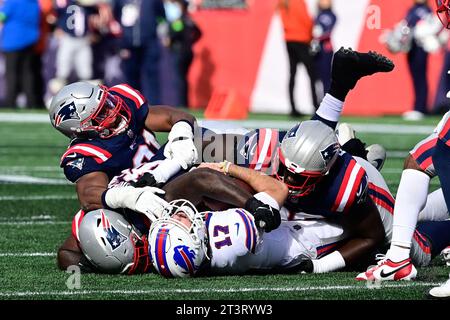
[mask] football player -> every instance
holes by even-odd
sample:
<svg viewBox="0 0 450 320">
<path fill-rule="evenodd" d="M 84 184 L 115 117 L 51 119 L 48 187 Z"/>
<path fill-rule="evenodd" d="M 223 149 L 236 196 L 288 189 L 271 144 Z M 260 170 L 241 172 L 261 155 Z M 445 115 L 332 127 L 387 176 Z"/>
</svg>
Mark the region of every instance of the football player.
<svg viewBox="0 0 450 320">
<path fill-rule="evenodd" d="M 61 157 L 61 166 L 67 179 L 76 184 L 76 189 L 82 210 L 78 214 L 99 208 L 127 208 L 137 212 L 147 209 L 158 210 L 166 203 L 158 196 L 159 188 L 137 188 L 129 186 L 107 190 L 109 180 L 126 168 L 135 167 L 152 158 L 160 147 L 154 135 L 153 131 L 169 132 L 168 141 L 164 149 L 164 154 L 168 159 L 163 171 L 176 172 L 181 168 L 187 169 L 197 160 L 197 151 L 193 142 L 193 131 L 195 119 L 192 115 L 168 106 L 149 106 L 145 98 L 136 90 L 125 84 L 122 84 L 109 88 L 84 82 L 77 82 L 64 87 L 53 97 L 49 110 L 51 123 L 57 130 L 71 139 L 68 149 Z M 71 258 L 76 243 L 74 238 L 69 236 L 58 252 L 58 263 L 61 268 L 74 264 Z M 145 208 L 145 204 L 141 203 L 144 208 L 137 208 L 139 198 L 144 195 L 151 200 L 152 208 Z"/>
<path fill-rule="evenodd" d="M 450 139 L 450 112 L 447 112 L 432 134 L 427 138 L 418 143 L 405 160 L 404 166 L 397 194 L 397 200 L 394 211 L 394 222 L 392 243 L 384 259 L 378 265 L 368 269 L 365 276 L 370 276 L 380 281 L 391 280 L 400 280 L 414 278 L 417 272 L 410 258 L 411 240 L 421 209 L 426 205 L 429 185 L 431 179 L 438 176 L 448 211 L 450 203 L 450 179 L 448 174 L 450 170 Z M 445 28 L 450 28 L 450 0 L 436 0 L 437 8 L 437 13 Z M 435 298 L 450 298 L 450 280 L 441 286 L 430 290 L 429 295 Z M 448 264 L 450 248 L 446 248 L 442 253 Z M 446 236 L 444 233 L 440 241 L 443 242 Z"/>
<path fill-rule="evenodd" d="M 182 277 L 193 276 L 201 269 L 208 274 L 239 274 L 250 271 L 293 272 L 305 271 L 319 273 L 330 271 L 319 268 L 321 260 L 325 260 L 346 242 L 350 241 L 348 232 L 339 225 L 323 219 L 299 219 L 295 221 L 282 221 L 280 227 L 268 233 L 262 232 L 254 222 L 254 217 L 244 209 L 235 208 L 224 211 L 210 211 L 199 213 L 194 205 L 186 200 L 175 200 L 168 205 L 163 216 L 152 224 L 148 238 L 151 258 L 155 271 L 166 277 Z M 390 194 L 380 173 L 365 160 L 358 158 L 358 162 L 369 170 L 374 182 L 371 187 L 371 198 L 385 209 L 387 214 L 383 218 L 387 234 L 392 228 L 392 208 L 389 203 Z M 262 191 L 254 196 L 274 208 L 279 208 L 287 195 L 280 184 L 268 179 L 265 187 L 262 180 L 255 191 Z M 415 261 L 422 266 L 427 266 L 431 259 L 432 238 L 428 239 L 417 233 Z M 243 168 L 226 162 L 221 168 L 230 175 L 240 177 L 248 181 L 253 173 Z M 423 223 L 438 225 L 442 231 L 450 232 L 450 221 Z M 208 166 L 218 168 L 218 164 L 208 164 Z M 278 187 L 269 191 L 269 185 Z M 256 180 L 264 176 L 254 176 Z"/>
<path fill-rule="evenodd" d="M 335 126 L 339 117 L 343 104 L 339 99 L 344 100 L 346 95 L 355 86 L 357 81 L 362 77 L 378 72 L 387 72 L 392 70 L 394 66 L 391 61 L 382 56 L 372 52 L 366 54 L 352 51 L 341 48 L 335 55 L 333 65 L 332 85 L 330 91 L 331 94 L 325 98 L 315 117 L 331 126 Z M 148 196 L 140 197 L 141 200 L 148 198 L 155 201 L 145 201 L 146 205 L 154 202 L 157 207 L 161 208 L 163 201 L 157 197 L 152 196 L 152 192 L 160 192 L 153 188 L 146 191 L 129 186 L 125 186 L 121 188 L 112 188 L 105 191 L 102 184 L 103 203 L 98 205 L 98 207 L 113 208 L 125 207 L 136 211 L 136 204 L 139 191 Z M 64 246 L 60 252 L 68 252 L 72 255 L 75 243 L 75 238 L 71 237 L 67 246 Z M 128 190 L 136 196 L 134 197 L 124 192 Z M 270 136 L 266 134 L 264 145 L 267 145 L 266 141 Z M 76 226 L 81 219 L 75 219 L 74 223 Z M 272 229 L 277 226 L 272 225 L 268 225 L 267 228 Z M 174 137 L 174 141 L 178 142 L 181 140 Z M 84 212 L 80 212 L 77 216 L 81 217 Z M 119 197 L 119 202 L 114 198 Z M 69 258 L 70 264 L 74 264 Z M 259 162 L 261 157 L 258 157 Z"/>
</svg>

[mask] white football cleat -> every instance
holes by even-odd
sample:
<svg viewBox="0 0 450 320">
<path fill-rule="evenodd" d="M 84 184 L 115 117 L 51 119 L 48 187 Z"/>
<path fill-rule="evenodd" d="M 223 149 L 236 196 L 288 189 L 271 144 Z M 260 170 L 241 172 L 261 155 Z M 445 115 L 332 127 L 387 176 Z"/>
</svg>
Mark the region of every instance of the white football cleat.
<svg viewBox="0 0 450 320">
<path fill-rule="evenodd" d="M 386 151 L 384 147 L 379 144 L 372 144 L 366 148 L 367 154 L 367 160 L 380 172 L 382 168 L 386 159 Z"/>
<path fill-rule="evenodd" d="M 445 283 L 438 287 L 435 287 L 430 290 L 428 294 L 430 298 L 435 299 L 450 299 L 450 279 L 445 282 Z"/>
<path fill-rule="evenodd" d="M 404 260 L 399 262 L 394 262 L 388 259 L 384 258 L 377 263 L 377 265 L 371 267 L 365 272 L 359 274 L 356 278 L 356 280 L 361 281 L 389 281 L 410 280 L 414 279 L 417 275 L 417 271 L 412 262 L 410 258 Z"/>
<path fill-rule="evenodd" d="M 336 134 L 338 138 L 338 140 L 341 146 L 345 145 L 344 144 L 350 140 L 355 138 L 355 130 L 347 123 L 340 123 L 337 128 L 336 130 Z"/>
</svg>

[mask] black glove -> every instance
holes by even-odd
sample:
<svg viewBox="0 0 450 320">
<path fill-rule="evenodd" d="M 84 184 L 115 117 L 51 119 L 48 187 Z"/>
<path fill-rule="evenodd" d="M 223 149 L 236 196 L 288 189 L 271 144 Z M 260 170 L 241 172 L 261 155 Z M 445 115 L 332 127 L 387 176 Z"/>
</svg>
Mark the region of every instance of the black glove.
<svg viewBox="0 0 450 320">
<path fill-rule="evenodd" d="M 309 257 L 302 255 L 301 260 L 301 262 L 295 267 L 298 272 L 300 272 L 313 273 L 314 267 L 312 261 Z"/>
<path fill-rule="evenodd" d="M 130 184 L 134 187 L 144 187 L 148 186 L 153 187 L 158 187 L 158 184 L 154 177 L 151 173 L 147 172 L 145 174 L 140 177 L 139 178 L 136 182 L 131 182 Z"/>
<path fill-rule="evenodd" d="M 269 232 L 279 227 L 281 223 L 281 219 L 280 214 L 278 210 L 260 201 L 254 197 L 252 197 L 245 203 L 245 209 L 251 213 L 254 217 L 255 221 L 257 227 L 264 229 L 265 232 Z"/>
</svg>

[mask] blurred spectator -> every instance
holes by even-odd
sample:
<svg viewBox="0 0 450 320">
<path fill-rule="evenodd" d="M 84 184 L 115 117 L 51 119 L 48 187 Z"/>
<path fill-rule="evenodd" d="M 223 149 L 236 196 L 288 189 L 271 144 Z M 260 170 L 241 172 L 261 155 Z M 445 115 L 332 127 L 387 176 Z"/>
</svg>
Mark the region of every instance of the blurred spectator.
<svg viewBox="0 0 450 320">
<path fill-rule="evenodd" d="M 165 8 L 167 19 L 169 23 L 169 44 L 173 60 L 174 69 L 176 74 L 174 86 L 181 105 L 187 107 L 189 106 L 188 95 L 188 72 L 194 56 L 192 48 L 195 42 L 199 40 L 201 36 L 201 32 L 195 23 L 191 18 L 188 12 L 188 1 L 184 0 L 167 0 L 165 3 Z"/>
<path fill-rule="evenodd" d="M 92 79 L 93 73 L 93 55 L 91 45 L 91 33 L 89 27 L 89 22 L 90 16 L 96 13 L 96 1 L 90 0 L 56 0 L 57 28 L 54 35 L 58 38 L 58 47 L 56 55 L 56 78 L 50 81 L 49 85 L 51 93 L 55 93 L 66 84 L 73 70 L 75 70 L 76 74 L 78 80 L 88 80 Z"/>
<path fill-rule="evenodd" d="M 450 98 L 450 73 L 449 75 L 450 69 L 450 40 L 448 40 L 447 45 L 445 51 L 445 55 L 439 83 L 436 95 L 433 112 L 435 114 L 442 114 L 446 113 L 449 109 L 449 102 L 448 98 Z"/>
<path fill-rule="evenodd" d="M 53 9 L 53 0 L 39 0 L 40 16 L 40 35 L 39 39 L 34 48 L 34 52 L 35 52 L 33 65 L 36 78 L 34 85 L 35 95 L 38 100 L 39 106 L 44 107 L 44 103 L 43 98 L 45 90 L 45 86 L 42 67 L 43 66 L 42 57 L 45 52 L 48 48 L 49 37 L 56 22 L 56 17 L 55 13 Z"/>
<path fill-rule="evenodd" d="M 158 24 L 165 22 L 165 14 L 163 0 L 115 0 L 114 15 L 121 25 L 122 29 L 121 49 L 120 54 L 122 61 L 122 69 L 126 82 L 131 86 L 141 91 L 151 104 L 161 104 L 159 77 L 159 65 L 161 46 L 157 33 Z"/>
<path fill-rule="evenodd" d="M 332 10 L 332 0 L 319 0 L 318 6 L 319 10 L 318 15 L 315 20 L 315 25 L 313 29 L 313 34 L 314 38 L 312 48 L 313 52 L 316 53 L 315 58 L 316 67 L 323 86 L 322 96 L 328 91 L 331 83 L 331 66 L 334 50 L 331 41 L 331 35 L 337 20 L 336 16 Z"/>
<path fill-rule="evenodd" d="M 107 75 L 106 68 L 107 63 L 114 57 L 118 58 L 119 48 L 119 39 L 122 33 L 121 27 L 118 21 L 114 19 L 112 8 L 111 1 L 107 0 L 103 0 L 97 4 L 98 13 L 90 17 L 90 25 L 93 32 L 92 39 L 93 61 L 93 79 L 100 79 L 109 86 L 116 84 L 111 82 L 109 75 Z M 119 70 L 109 70 L 115 75 L 120 74 L 120 67 Z"/>
<path fill-rule="evenodd" d="M 284 37 L 286 42 L 289 59 L 290 70 L 289 91 L 289 95 L 291 106 L 291 116 L 299 116 L 302 114 L 297 110 L 294 96 L 295 78 L 298 64 L 303 63 L 307 70 L 309 77 L 313 103 L 314 107 L 318 108 L 318 100 L 316 90 L 317 77 L 313 57 L 310 51 L 310 46 L 312 38 L 313 21 L 309 14 L 304 0 L 279 0 L 278 7 L 284 27 Z"/>
<path fill-rule="evenodd" d="M 0 22 L 4 24 L 1 37 L 1 49 L 5 55 L 6 65 L 6 98 L 5 102 L 7 107 L 16 107 L 16 100 L 19 93 L 23 91 L 26 96 L 26 107 L 35 107 L 40 106 L 40 101 L 41 97 L 36 96 L 34 84 L 36 83 L 36 69 L 32 66 L 35 59 L 35 55 L 34 46 L 37 42 L 39 38 L 39 30 L 40 12 L 39 5 L 37 0 L 6 0 L 0 8 Z"/>
<path fill-rule="evenodd" d="M 419 120 L 427 113 L 428 97 L 428 83 L 427 79 L 428 57 L 428 52 L 423 47 L 415 38 L 413 38 L 410 50 L 407 55 L 408 66 L 412 77 L 415 94 L 415 99 L 413 109 L 415 110 L 404 113 L 404 118 L 408 120 Z M 406 17 L 406 21 L 409 28 L 415 28 L 419 21 L 426 19 L 431 12 L 431 10 L 426 0 L 413 0 L 414 3 L 408 12 Z"/>
</svg>

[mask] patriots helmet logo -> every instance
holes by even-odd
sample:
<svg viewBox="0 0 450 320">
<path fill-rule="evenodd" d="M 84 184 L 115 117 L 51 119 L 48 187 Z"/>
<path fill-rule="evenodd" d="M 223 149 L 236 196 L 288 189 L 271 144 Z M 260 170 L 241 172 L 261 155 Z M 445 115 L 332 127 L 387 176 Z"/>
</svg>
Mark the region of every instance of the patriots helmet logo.
<svg viewBox="0 0 450 320">
<path fill-rule="evenodd" d="M 328 163 L 335 155 L 338 151 L 339 151 L 340 147 L 338 143 L 333 143 L 324 149 L 320 151 L 322 157 L 325 162 Z"/>
<path fill-rule="evenodd" d="M 62 122 L 69 120 L 80 120 L 80 118 L 76 109 L 75 103 L 72 100 L 72 102 L 66 105 L 65 105 L 61 108 L 59 110 L 54 116 L 55 126 L 59 126 Z"/>
<path fill-rule="evenodd" d="M 300 124 L 299 122 L 297 125 L 296 125 L 287 132 L 286 135 L 287 138 L 291 138 L 295 136 L 296 136 L 298 128 L 299 128 Z"/>
<path fill-rule="evenodd" d="M 113 251 L 116 249 L 124 242 L 128 239 L 125 235 L 122 234 L 116 229 L 110 223 L 108 219 L 104 214 L 102 211 L 102 214 L 101 219 L 103 228 L 106 234 L 106 239 L 111 246 Z"/>
<path fill-rule="evenodd" d="M 184 245 L 180 245 L 174 248 L 174 261 L 191 275 L 194 275 L 195 272 L 198 267 L 194 265 L 196 264 L 194 262 L 195 256 L 195 252 Z"/>
</svg>

